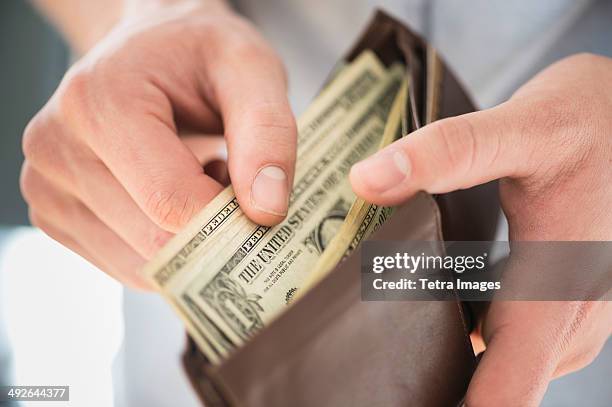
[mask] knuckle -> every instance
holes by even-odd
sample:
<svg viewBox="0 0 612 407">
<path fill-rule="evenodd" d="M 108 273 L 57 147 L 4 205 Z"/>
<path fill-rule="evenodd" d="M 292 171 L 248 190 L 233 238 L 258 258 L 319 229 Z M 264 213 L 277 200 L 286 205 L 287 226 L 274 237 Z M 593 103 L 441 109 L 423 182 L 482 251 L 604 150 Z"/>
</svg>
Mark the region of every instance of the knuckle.
<svg viewBox="0 0 612 407">
<path fill-rule="evenodd" d="M 41 119 L 40 113 L 30 120 L 24 131 L 22 139 L 22 151 L 25 157 L 30 160 L 35 160 L 41 155 L 39 154 L 47 148 L 45 146 L 46 142 L 42 128 L 42 119 Z"/>
<path fill-rule="evenodd" d="M 255 139 L 254 148 L 259 152 L 266 154 L 278 152 L 278 155 L 285 155 L 290 154 L 295 148 L 297 140 L 297 127 L 296 122 L 288 106 L 281 103 L 265 103 L 253 107 L 244 113 L 242 123 L 247 125 L 250 133 L 254 135 Z"/>
<path fill-rule="evenodd" d="M 159 225 L 164 228 L 175 229 L 182 226 L 190 219 L 194 209 L 193 201 L 190 195 L 179 189 L 171 187 L 163 187 L 161 188 L 156 188 L 146 194 L 147 198 L 145 204 L 147 212 L 152 219 Z"/>
<path fill-rule="evenodd" d="M 296 122 L 287 105 L 282 103 L 268 103 L 253 107 L 248 114 L 247 118 L 250 125 L 265 130 L 272 130 L 277 129 L 285 133 L 289 136 L 293 136 L 297 133 Z"/>
<path fill-rule="evenodd" d="M 83 115 L 75 113 L 87 109 L 90 92 L 92 77 L 91 73 L 81 69 L 70 71 L 66 77 L 59 89 L 56 95 L 57 99 L 57 110 L 59 115 L 65 120 L 72 120 Z"/>
<path fill-rule="evenodd" d="M 67 171 L 66 160 L 77 145 L 71 136 L 70 132 L 63 129 L 56 117 L 45 108 L 34 117 L 30 121 L 26 127 L 22 136 L 21 147 L 24 157 L 30 165 L 41 173 L 54 174 L 63 174 Z"/>
<path fill-rule="evenodd" d="M 436 144 L 440 149 L 440 153 L 446 163 L 441 163 L 456 172 L 463 174 L 468 173 L 475 165 L 477 142 L 474 130 L 468 119 L 458 115 L 457 117 L 442 120 L 432 123 L 431 131 L 435 138 L 440 142 Z"/>
<path fill-rule="evenodd" d="M 27 188 L 33 178 L 31 172 L 36 171 L 40 174 L 45 174 L 48 178 L 76 181 L 76 173 L 70 163 L 79 163 L 70 159 L 76 157 L 82 157 L 82 148 L 72 139 L 70 135 L 57 126 L 56 118 L 48 116 L 46 112 L 39 114 L 32 119 L 25 129 L 21 142 L 22 151 L 25 158 L 20 180 L 22 191 Z"/>
<path fill-rule="evenodd" d="M 31 205 L 34 201 L 33 186 L 33 180 L 34 174 L 30 165 L 29 165 L 27 161 L 23 164 L 22 168 L 19 181 L 20 189 L 23 197 L 26 202 Z"/>
</svg>

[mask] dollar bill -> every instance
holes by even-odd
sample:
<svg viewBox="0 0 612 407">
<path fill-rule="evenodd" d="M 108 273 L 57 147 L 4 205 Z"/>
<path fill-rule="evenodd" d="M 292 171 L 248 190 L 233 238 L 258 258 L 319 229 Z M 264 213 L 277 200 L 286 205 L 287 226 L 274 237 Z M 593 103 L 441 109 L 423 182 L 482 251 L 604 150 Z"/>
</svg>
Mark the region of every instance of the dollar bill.
<svg viewBox="0 0 612 407">
<path fill-rule="evenodd" d="M 271 228 L 252 224 L 222 250 L 212 250 L 192 264 L 196 278 L 174 293 L 179 303 L 196 305 L 232 343 L 239 346 L 278 315 L 287 305 L 330 240 L 335 236 L 355 198 L 347 178 L 350 166 L 378 149 L 392 103 L 401 83 L 403 68 L 395 66 L 373 94 L 367 96 L 332 133 L 325 142 L 319 144 L 310 155 L 311 160 L 301 163 L 305 169 L 296 180 L 290 200 L 288 216 L 281 224 Z"/>
<path fill-rule="evenodd" d="M 354 104 L 360 101 L 364 95 L 371 91 L 387 74 L 384 67 L 372 52 L 363 52 L 352 64 L 343 68 L 336 78 L 311 105 L 298 121 L 298 163 L 303 151 L 308 151 L 308 147 L 318 142 L 348 112 L 352 110 Z M 206 248 L 205 242 L 216 240 L 218 236 L 228 236 L 227 228 L 242 214 L 232 188 L 228 187 L 212 201 L 178 234 L 144 267 L 143 273 L 153 281 L 162 290 L 174 276 L 178 275 L 189 259 L 198 257 Z"/>
<path fill-rule="evenodd" d="M 157 286 L 182 319 L 190 334 L 212 363 L 218 363 L 281 312 L 299 288 L 311 267 L 336 235 L 355 199 L 346 176 L 352 164 L 370 154 L 378 148 L 403 72 L 399 65 L 387 70 L 370 51 L 337 71 L 335 77 L 298 121 L 298 157 L 293 191 L 290 197 L 289 215 L 283 223 L 273 228 L 253 224 L 242 212 L 230 186 L 215 199 L 145 267 L 144 272 Z"/>
<path fill-rule="evenodd" d="M 300 294 L 306 292 L 332 270 L 358 246 L 360 242 L 368 237 L 382 225 L 392 214 L 394 208 L 372 204 L 360 198 L 356 198 L 351 206 L 343 223 L 326 249 L 315 264 L 304 283 Z M 381 149 L 408 133 L 405 114 L 408 98 L 409 83 L 406 76 L 394 101 L 388 117 L 384 133 L 378 148 Z"/>
</svg>

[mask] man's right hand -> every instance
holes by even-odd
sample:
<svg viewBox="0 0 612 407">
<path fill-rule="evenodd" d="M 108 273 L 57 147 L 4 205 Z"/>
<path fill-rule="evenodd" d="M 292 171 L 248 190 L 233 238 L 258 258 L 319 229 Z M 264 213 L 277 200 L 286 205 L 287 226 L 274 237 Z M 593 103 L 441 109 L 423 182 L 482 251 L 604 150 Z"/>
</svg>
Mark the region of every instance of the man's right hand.
<svg viewBox="0 0 612 407">
<path fill-rule="evenodd" d="M 201 133 L 223 133 L 227 142 L 229 174 L 241 207 L 252 220 L 265 225 L 277 224 L 286 214 L 296 152 L 296 126 L 286 96 L 286 77 L 281 61 L 251 25 L 224 6 L 206 7 L 200 2 L 181 1 L 149 8 L 138 16 L 126 16 L 68 72 L 52 98 L 32 120 L 24 134 L 23 147 L 26 158 L 21 177 L 22 193 L 29 204 L 32 223 L 122 282 L 135 287 L 148 288 L 139 272 L 143 265 L 175 233 L 219 192 L 222 186 L 204 172 L 196 155 L 213 157 L 220 148 L 221 139 L 203 139 L 195 143 L 185 142 L 179 135 L 186 131 Z M 194 144 L 212 151 L 192 152 Z"/>
</svg>

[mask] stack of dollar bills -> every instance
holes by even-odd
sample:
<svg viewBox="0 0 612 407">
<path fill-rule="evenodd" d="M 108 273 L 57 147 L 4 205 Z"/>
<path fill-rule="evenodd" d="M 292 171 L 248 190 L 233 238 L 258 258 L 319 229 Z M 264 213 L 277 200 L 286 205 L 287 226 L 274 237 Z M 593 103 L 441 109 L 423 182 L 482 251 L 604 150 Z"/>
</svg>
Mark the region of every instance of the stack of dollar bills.
<svg viewBox="0 0 612 407">
<path fill-rule="evenodd" d="M 293 298 L 301 295 L 333 268 L 390 215 L 392 208 L 380 207 L 358 199 L 352 191 L 348 178 L 350 167 L 406 133 L 404 113 L 409 86 L 405 66 L 396 64 L 386 68 L 370 50 L 365 52 L 336 71 L 333 78 L 298 120 L 298 145 L 296 169 L 287 218 L 275 227 L 260 226 L 249 220 L 239 206 L 231 186 L 226 189 L 209 204 L 146 265 L 144 271 L 180 316 L 193 340 L 213 364 L 218 364 L 289 307 Z"/>
</svg>

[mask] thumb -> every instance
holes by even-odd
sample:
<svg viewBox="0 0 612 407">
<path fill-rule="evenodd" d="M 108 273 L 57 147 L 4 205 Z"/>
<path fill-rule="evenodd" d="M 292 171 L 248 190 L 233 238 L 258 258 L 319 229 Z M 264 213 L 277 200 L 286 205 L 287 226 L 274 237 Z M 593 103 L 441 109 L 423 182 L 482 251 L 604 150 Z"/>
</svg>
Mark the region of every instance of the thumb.
<svg viewBox="0 0 612 407">
<path fill-rule="evenodd" d="M 283 64 L 268 46 L 261 45 L 251 45 L 248 52 L 227 52 L 210 64 L 209 75 L 223 119 L 228 149 L 228 168 L 233 187 L 241 207 L 248 217 L 257 223 L 270 226 L 279 223 L 287 214 L 289 196 L 292 184 L 296 156 L 297 132 L 295 121 L 287 97 L 287 87 Z"/>
<path fill-rule="evenodd" d="M 483 328 L 487 348 L 470 383 L 466 397 L 465 405 L 469 407 L 492 406 L 515 406 L 534 407 L 539 405 L 549 383 L 554 375 L 572 330 L 567 321 L 573 318 L 560 319 L 559 315 L 575 312 L 573 307 L 563 303 L 547 302 L 507 302 L 501 301 L 492 303 Z"/>
<path fill-rule="evenodd" d="M 503 177 L 520 176 L 529 172 L 527 158 L 532 149 L 530 138 L 526 137 L 516 119 L 519 115 L 516 102 L 507 102 L 491 109 L 467 114 L 438 121 L 426 126 L 388 146 L 367 159 L 352 167 L 350 178 L 354 191 L 360 196 L 370 202 L 385 205 L 394 205 L 402 202 L 420 190 L 424 190 L 431 193 L 442 193 L 470 187 Z"/>
</svg>

